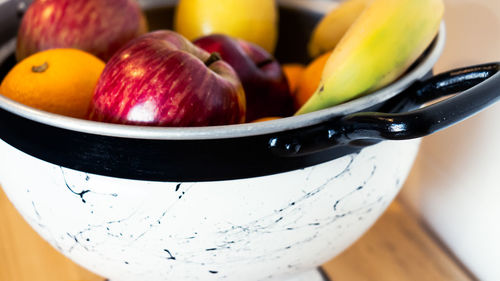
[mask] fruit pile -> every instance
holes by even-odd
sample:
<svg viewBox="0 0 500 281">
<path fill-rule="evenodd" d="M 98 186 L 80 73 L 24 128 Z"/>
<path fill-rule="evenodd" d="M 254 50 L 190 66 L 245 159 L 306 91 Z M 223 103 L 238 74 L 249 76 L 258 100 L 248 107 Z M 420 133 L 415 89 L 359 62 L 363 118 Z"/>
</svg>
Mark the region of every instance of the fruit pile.
<svg viewBox="0 0 500 281">
<path fill-rule="evenodd" d="M 0 94 L 26 105 L 57 114 L 97 121 L 125 124 L 178 127 L 223 125 L 266 120 L 324 109 L 370 93 L 396 80 L 424 51 L 436 35 L 443 13 L 443 0 L 347 0 L 326 15 L 313 31 L 308 47 L 312 62 L 308 65 L 292 64 L 280 65 L 273 56 L 278 34 L 278 13 L 275 0 L 220 0 L 216 2 L 203 0 L 181 0 L 176 9 L 174 30 L 158 30 L 149 32 L 146 18 L 135 0 L 35 0 L 24 15 L 19 29 L 16 56 L 19 62 L 0 83 Z"/>
</svg>

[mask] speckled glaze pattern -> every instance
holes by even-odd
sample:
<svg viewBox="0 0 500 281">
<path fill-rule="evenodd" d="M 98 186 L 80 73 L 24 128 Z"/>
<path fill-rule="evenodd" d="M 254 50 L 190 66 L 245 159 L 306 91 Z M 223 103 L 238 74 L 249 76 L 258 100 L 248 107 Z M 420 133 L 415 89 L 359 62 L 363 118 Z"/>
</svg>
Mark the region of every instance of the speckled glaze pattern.
<svg viewBox="0 0 500 281">
<path fill-rule="evenodd" d="M 364 149 L 360 152 L 304 169 L 263 177 L 225 181 L 192 183 L 135 181 L 89 174 L 53 165 L 25 154 L 0 141 L 0 183 L 10 199 L 23 216 L 38 233 L 62 253 L 87 268 L 114 281 L 217 280 L 253 281 L 260 280 L 308 280 L 307 273 L 338 254 L 360 237 L 383 212 L 397 194 L 410 169 L 418 149 L 419 140 L 384 142 Z"/>
</svg>

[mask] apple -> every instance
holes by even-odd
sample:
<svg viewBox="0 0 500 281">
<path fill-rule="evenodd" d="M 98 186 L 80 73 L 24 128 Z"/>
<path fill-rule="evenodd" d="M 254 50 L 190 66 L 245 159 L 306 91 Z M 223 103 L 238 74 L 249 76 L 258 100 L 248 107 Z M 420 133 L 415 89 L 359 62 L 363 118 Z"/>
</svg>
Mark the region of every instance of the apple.
<svg viewBox="0 0 500 281">
<path fill-rule="evenodd" d="M 277 116 L 282 117 L 292 115 L 294 110 L 293 104 L 293 100 L 286 77 L 280 65 L 267 51 L 255 44 L 239 39 L 235 39 L 226 35 L 215 34 L 202 37 L 194 41 L 194 44 L 211 53 L 215 52 L 219 53 L 223 60 L 230 64 L 236 71 L 243 85 L 246 94 L 247 106 L 247 114 L 246 118 L 248 122 L 264 117 Z"/>
<path fill-rule="evenodd" d="M 145 17 L 138 4 L 135 0 L 35 0 L 29 7 L 23 17 L 19 28 L 16 55 L 17 59 L 21 60 L 39 51 L 56 48 L 76 48 L 93 54 L 106 61 L 120 48 L 132 39 L 147 32 L 147 23 Z"/>
<path fill-rule="evenodd" d="M 146 34 L 132 41 L 114 55 L 107 64 L 97 84 L 90 107 L 89 119 L 97 121 L 126 124 L 180 127 L 222 125 L 241 123 L 245 121 L 245 111 L 246 107 L 244 90 L 235 71 L 216 54 L 210 54 L 194 45 L 181 35 L 174 32 L 165 30 Z"/>
</svg>

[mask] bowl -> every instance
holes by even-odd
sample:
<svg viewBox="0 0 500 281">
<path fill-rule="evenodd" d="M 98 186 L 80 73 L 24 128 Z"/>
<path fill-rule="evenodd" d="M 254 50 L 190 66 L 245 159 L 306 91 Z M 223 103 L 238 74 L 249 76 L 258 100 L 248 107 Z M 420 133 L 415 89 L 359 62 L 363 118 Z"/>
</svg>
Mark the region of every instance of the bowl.
<svg viewBox="0 0 500 281">
<path fill-rule="evenodd" d="M 149 280 L 278 280 L 328 280 L 318 268 L 355 242 L 380 216 L 398 193 L 410 170 L 419 147 L 419 138 L 464 119 L 498 100 L 498 64 L 473 66 L 430 77 L 430 73 L 444 46 L 445 28 L 443 24 L 435 41 L 408 72 L 392 84 L 374 93 L 335 107 L 308 114 L 260 123 L 197 128 L 156 128 L 99 123 L 56 115 L 30 108 L 0 96 L 0 185 L 25 220 L 50 244 L 75 262 L 113 281 Z M 281 30 L 277 56 L 281 62 L 306 60 L 306 39 L 321 16 L 317 9 L 324 1 L 310 1 L 305 5 L 299 1 L 280 1 Z M 155 1 L 144 1 L 144 7 L 152 28 L 168 28 L 173 9 Z M 13 53 L 15 43 L 11 33 L 1 36 L 0 61 L 0 78 L 15 64 Z M 15 1 L 7 1 L 0 11 L 0 25 L 14 31 L 17 26 Z M 426 107 L 428 102 L 451 94 L 455 96 Z"/>
</svg>

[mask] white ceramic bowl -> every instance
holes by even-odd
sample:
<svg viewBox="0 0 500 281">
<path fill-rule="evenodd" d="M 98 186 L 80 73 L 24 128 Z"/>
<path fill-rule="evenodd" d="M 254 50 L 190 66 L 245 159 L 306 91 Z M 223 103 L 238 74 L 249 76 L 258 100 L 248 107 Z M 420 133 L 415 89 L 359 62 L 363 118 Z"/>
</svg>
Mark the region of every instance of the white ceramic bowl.
<svg viewBox="0 0 500 281">
<path fill-rule="evenodd" d="M 383 142 L 353 154 L 308 168 L 274 175 L 246 179 L 205 182 L 157 182 L 122 179 L 91 174 L 61 167 L 30 156 L 0 140 L 0 183 L 11 201 L 34 229 L 53 246 L 69 258 L 92 271 L 116 281 L 213 280 L 294 280 L 298 274 L 304 274 L 301 280 L 322 280 L 315 269 L 348 247 L 366 231 L 383 212 L 397 194 L 409 171 L 417 151 L 418 141 Z"/>
<path fill-rule="evenodd" d="M 22 215 L 38 233 L 62 253 L 81 265 L 114 281 L 215 280 L 253 281 L 258 280 L 324 280 L 317 268 L 356 241 L 379 217 L 397 194 L 411 167 L 418 149 L 419 140 L 368 142 L 364 139 L 401 139 L 418 137 L 448 125 L 448 115 L 437 115 L 432 109 L 407 115 L 362 115 L 349 115 L 358 111 L 391 108 L 404 111 L 399 105 L 413 102 L 411 92 L 400 93 L 429 72 L 442 51 L 445 27 L 441 27 L 440 34 L 428 51 L 410 71 L 393 84 L 375 93 L 327 110 L 263 123 L 203 128 L 151 128 L 98 123 L 49 114 L 0 97 L 0 183 L 8 196 Z M 13 42 L 0 47 L 0 70 L 4 71 L 12 65 Z M 412 126 L 416 115 L 429 118 L 431 127 L 421 132 L 421 126 Z M 336 140 L 336 124 L 346 125 Z M 304 20 L 299 13 L 292 17 L 296 24 Z M 365 127 L 373 123 L 362 120 L 377 120 L 375 127 Z M 308 143 L 312 136 L 318 137 L 319 142 Z M 352 136 L 363 140 L 351 144 Z M 342 140 L 340 147 L 333 147 L 337 140 Z M 299 151 L 311 144 L 311 151 Z M 295 7 L 297 1 L 284 1 Z M 304 35 L 311 30 L 303 30 L 296 33 Z M 356 126 L 362 124 L 361 137 Z M 320 2 L 310 1 L 311 8 Z M 461 101 L 462 108 L 471 103 Z"/>
</svg>

